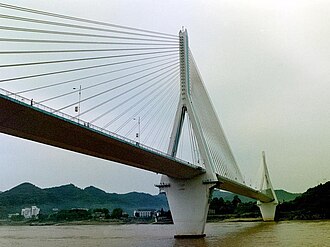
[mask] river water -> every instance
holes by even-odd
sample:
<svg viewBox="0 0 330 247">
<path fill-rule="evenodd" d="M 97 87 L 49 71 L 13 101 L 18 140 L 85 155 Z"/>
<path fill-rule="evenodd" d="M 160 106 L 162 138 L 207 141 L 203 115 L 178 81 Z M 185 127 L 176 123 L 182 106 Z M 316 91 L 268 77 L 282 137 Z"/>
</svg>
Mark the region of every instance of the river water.
<svg viewBox="0 0 330 247">
<path fill-rule="evenodd" d="M 224 246 L 239 247 L 265 246 L 270 247 L 277 246 L 330 246 L 330 221 L 286 221 L 278 223 L 252 222 L 232 222 L 210 223 L 206 224 L 206 232 L 207 236 L 203 239 L 173 239 L 174 232 L 173 225 L 112 225 L 66 226 L 0 226 L 0 247 L 92 247 L 121 247 L 125 246 L 144 247 L 165 247 L 169 246 L 182 247 L 189 247 L 193 246 L 198 247 L 213 247 Z"/>
</svg>

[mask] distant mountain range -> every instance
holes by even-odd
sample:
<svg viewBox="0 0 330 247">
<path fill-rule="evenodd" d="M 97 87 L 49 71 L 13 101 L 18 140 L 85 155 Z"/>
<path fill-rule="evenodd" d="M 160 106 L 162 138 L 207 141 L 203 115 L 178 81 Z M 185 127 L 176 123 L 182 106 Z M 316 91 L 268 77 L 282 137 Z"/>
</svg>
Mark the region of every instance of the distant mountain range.
<svg viewBox="0 0 330 247">
<path fill-rule="evenodd" d="M 54 208 L 60 209 L 83 208 L 107 208 L 112 211 L 115 208 L 121 208 L 132 216 L 134 210 L 143 208 L 154 209 L 161 209 L 168 210 L 169 208 L 165 194 L 151 195 L 146 193 L 132 192 L 124 194 L 108 193 L 102 190 L 92 186 L 90 186 L 84 189 L 81 189 L 72 184 L 65 185 L 57 187 L 42 189 L 30 183 L 23 183 L 7 191 L 0 193 L 0 218 L 5 218 L 10 213 L 20 212 L 22 208 L 29 207 L 36 205 L 45 213 L 51 213 Z M 287 192 L 283 190 L 276 190 L 276 193 L 280 201 L 290 201 L 300 195 Z M 213 193 L 213 197 L 222 197 L 226 200 L 231 201 L 236 194 L 217 190 Z M 252 201 L 252 199 L 243 196 L 239 196 L 242 202 Z"/>
<path fill-rule="evenodd" d="M 42 189 L 30 183 L 24 183 L 0 194 L 0 217 L 7 217 L 8 213 L 20 212 L 22 208 L 29 207 L 36 205 L 45 213 L 50 213 L 55 208 L 59 209 L 84 208 L 107 208 L 112 211 L 115 208 L 121 208 L 131 215 L 135 209 L 143 208 L 160 209 L 168 210 L 168 206 L 166 197 L 164 194 L 154 195 L 143 193 L 133 192 L 125 194 L 108 193 L 102 190 L 92 186 L 82 189 L 79 188 L 72 184 L 65 185 L 57 187 Z"/>
</svg>

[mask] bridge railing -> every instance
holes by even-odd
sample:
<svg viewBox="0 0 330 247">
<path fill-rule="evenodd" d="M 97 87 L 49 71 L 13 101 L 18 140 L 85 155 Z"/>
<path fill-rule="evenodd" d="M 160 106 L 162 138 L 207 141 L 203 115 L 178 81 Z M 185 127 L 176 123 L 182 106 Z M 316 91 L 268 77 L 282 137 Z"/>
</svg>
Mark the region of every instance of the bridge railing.
<svg viewBox="0 0 330 247">
<path fill-rule="evenodd" d="M 127 143 L 150 152 L 155 153 L 170 159 L 174 160 L 183 164 L 189 166 L 196 168 L 200 168 L 199 167 L 184 160 L 171 156 L 166 153 L 146 145 L 140 143 L 123 136 L 119 135 L 115 133 L 80 119 L 78 117 L 74 117 L 70 115 L 54 109 L 27 98 L 24 97 L 11 92 L 4 89 L 0 88 L 0 93 L 17 101 L 29 107 L 33 107 L 43 111 L 43 112 L 54 115 L 66 121 L 70 121 L 81 126 L 86 128 L 91 129 L 99 133 L 104 134 L 119 141 Z"/>
</svg>

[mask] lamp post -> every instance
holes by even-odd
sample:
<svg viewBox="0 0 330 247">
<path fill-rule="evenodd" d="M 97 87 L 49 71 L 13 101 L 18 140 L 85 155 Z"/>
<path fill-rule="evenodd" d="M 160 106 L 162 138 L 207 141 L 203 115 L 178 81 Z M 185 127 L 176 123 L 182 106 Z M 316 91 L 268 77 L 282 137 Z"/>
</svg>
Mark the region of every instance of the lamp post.
<svg viewBox="0 0 330 247">
<path fill-rule="evenodd" d="M 136 138 L 138 139 L 138 143 L 140 143 L 140 129 L 141 121 L 140 117 L 136 118 L 133 118 L 133 120 L 137 120 L 138 122 L 138 133 L 136 133 Z"/>
<path fill-rule="evenodd" d="M 75 112 L 79 112 L 78 113 L 77 117 L 78 119 L 79 122 L 80 110 L 81 95 L 81 93 L 82 88 L 80 84 L 79 88 L 78 101 L 78 107 L 75 107 Z M 75 88 L 72 89 L 77 90 L 78 88 L 73 87 Z"/>
</svg>

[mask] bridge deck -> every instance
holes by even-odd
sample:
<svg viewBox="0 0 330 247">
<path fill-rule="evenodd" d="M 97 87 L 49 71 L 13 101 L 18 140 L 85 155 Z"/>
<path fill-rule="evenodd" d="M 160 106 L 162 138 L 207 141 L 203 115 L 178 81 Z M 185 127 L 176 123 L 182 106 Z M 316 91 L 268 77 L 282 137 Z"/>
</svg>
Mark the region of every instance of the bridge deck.
<svg viewBox="0 0 330 247">
<path fill-rule="evenodd" d="M 174 178 L 185 179 L 192 178 L 206 172 L 203 168 L 182 162 L 164 154 L 143 148 L 143 146 L 131 141 L 129 142 L 101 132 L 87 126 L 83 125 L 32 106 L 4 95 L 0 94 L 0 132 L 6 134 L 57 147 L 100 158 L 116 162 L 170 176 Z M 219 184 L 218 188 L 259 200 L 263 202 L 269 202 L 274 199 L 270 196 L 262 193 L 249 187 L 218 175 Z"/>
<path fill-rule="evenodd" d="M 167 175 L 171 177 L 185 179 L 194 177 L 205 172 L 203 168 L 188 164 L 160 153 L 154 152 L 145 148 L 137 143 L 129 142 L 106 134 L 84 125 L 58 116 L 21 102 L 4 95 L 0 94 L 0 132 L 7 134 L 53 146 L 108 160 Z"/>
<path fill-rule="evenodd" d="M 266 194 L 245 185 L 228 179 L 219 175 L 217 175 L 219 182 L 219 186 L 216 188 L 228 191 L 244 196 L 258 200 L 259 200 L 266 203 L 274 201 L 274 199 L 271 194 Z"/>
</svg>

